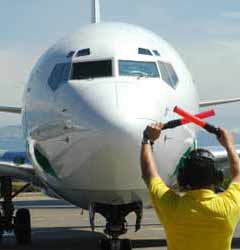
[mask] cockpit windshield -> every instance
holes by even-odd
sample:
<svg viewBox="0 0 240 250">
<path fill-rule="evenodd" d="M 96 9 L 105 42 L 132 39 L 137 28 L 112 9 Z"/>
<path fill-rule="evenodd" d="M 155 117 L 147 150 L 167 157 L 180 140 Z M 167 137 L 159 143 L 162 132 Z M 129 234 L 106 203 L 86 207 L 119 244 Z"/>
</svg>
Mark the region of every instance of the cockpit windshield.
<svg viewBox="0 0 240 250">
<path fill-rule="evenodd" d="M 99 61 L 95 61 L 79 62 L 73 63 L 72 68 L 72 72 L 71 79 L 74 80 L 78 80 L 94 78 L 105 77 L 109 77 L 113 75 L 112 68 L 112 61 L 110 60 L 103 60 Z"/>
<path fill-rule="evenodd" d="M 158 78 L 160 77 L 157 66 L 155 62 L 136 61 L 124 60 L 119 60 L 119 75 L 122 76 L 149 77 L 154 78 Z"/>
</svg>

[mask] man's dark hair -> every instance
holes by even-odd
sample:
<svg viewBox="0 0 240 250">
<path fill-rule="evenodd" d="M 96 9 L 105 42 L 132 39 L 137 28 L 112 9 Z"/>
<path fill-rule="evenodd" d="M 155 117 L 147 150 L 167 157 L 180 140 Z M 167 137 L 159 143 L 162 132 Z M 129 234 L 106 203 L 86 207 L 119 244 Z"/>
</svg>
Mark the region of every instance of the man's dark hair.
<svg viewBox="0 0 240 250">
<path fill-rule="evenodd" d="M 215 164 L 215 158 L 213 154 L 209 151 L 205 149 L 196 149 L 191 151 L 189 155 L 185 158 L 183 165 L 183 166 L 180 167 L 178 174 L 178 184 L 183 188 L 187 188 L 189 187 L 195 189 L 201 188 L 213 185 L 216 185 L 223 180 L 223 175 L 221 171 L 217 171 Z"/>
</svg>

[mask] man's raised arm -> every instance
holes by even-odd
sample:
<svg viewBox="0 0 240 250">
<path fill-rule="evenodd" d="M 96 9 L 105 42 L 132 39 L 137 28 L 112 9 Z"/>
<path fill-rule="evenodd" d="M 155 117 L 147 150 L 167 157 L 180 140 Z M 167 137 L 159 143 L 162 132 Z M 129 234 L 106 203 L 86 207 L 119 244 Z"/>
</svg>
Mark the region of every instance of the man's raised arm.
<svg viewBox="0 0 240 250">
<path fill-rule="evenodd" d="M 155 177 L 159 177 L 159 176 L 154 158 L 152 148 L 153 144 L 159 137 L 160 136 L 163 125 L 162 123 L 157 123 L 147 126 L 147 127 L 144 132 L 144 135 L 142 143 L 141 152 L 141 164 L 142 176 L 146 184 L 149 185 L 149 183 L 150 179 Z"/>
<path fill-rule="evenodd" d="M 232 179 L 233 182 L 240 182 L 240 163 L 239 158 L 234 145 L 234 141 L 232 136 L 226 129 L 220 128 L 220 136 L 218 139 L 221 145 L 227 150 L 229 162 L 230 162 L 230 167 Z"/>
</svg>

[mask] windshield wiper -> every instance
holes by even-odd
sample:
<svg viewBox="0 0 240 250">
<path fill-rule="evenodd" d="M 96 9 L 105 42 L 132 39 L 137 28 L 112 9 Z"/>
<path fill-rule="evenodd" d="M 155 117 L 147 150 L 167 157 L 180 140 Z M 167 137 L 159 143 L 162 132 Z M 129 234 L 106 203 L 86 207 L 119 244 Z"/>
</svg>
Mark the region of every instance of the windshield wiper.
<svg viewBox="0 0 240 250">
<path fill-rule="evenodd" d="M 130 73 L 135 75 L 136 73 L 137 79 L 143 78 L 143 77 L 147 78 L 150 76 L 146 73 L 141 71 L 130 71 L 132 72 Z"/>
</svg>

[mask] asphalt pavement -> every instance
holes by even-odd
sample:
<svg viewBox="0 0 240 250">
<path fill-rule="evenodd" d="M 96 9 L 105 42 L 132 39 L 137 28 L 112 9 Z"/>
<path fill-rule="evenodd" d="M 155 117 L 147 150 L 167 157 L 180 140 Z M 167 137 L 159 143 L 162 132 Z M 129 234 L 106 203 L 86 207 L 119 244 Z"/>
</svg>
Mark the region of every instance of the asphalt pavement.
<svg viewBox="0 0 240 250">
<path fill-rule="evenodd" d="M 34 196 L 19 197 L 15 203 L 16 208 L 29 208 L 31 213 L 32 227 L 32 242 L 31 246 L 25 247 L 20 247 L 16 245 L 15 238 L 13 233 L 8 234 L 4 234 L 3 240 L 0 249 L 6 250 L 10 249 L 29 250 L 80 250 L 96 250 L 100 249 L 99 245 L 99 241 L 105 238 L 103 232 L 105 224 L 105 220 L 99 215 L 96 216 L 96 231 L 92 233 L 89 224 L 88 212 L 75 207 L 68 203 L 60 200 L 50 199 L 44 196 Z M 133 249 L 143 249 L 148 250 L 161 249 L 159 250 L 167 249 L 164 231 L 162 225 L 160 225 L 153 209 L 147 207 L 144 212 L 142 227 L 140 231 L 136 233 L 134 229 L 135 215 L 131 213 L 127 218 L 129 225 L 128 233 L 121 238 L 126 238 L 131 239 L 133 247 Z M 240 225 L 236 231 L 233 241 L 232 249 L 240 249 Z"/>
</svg>

